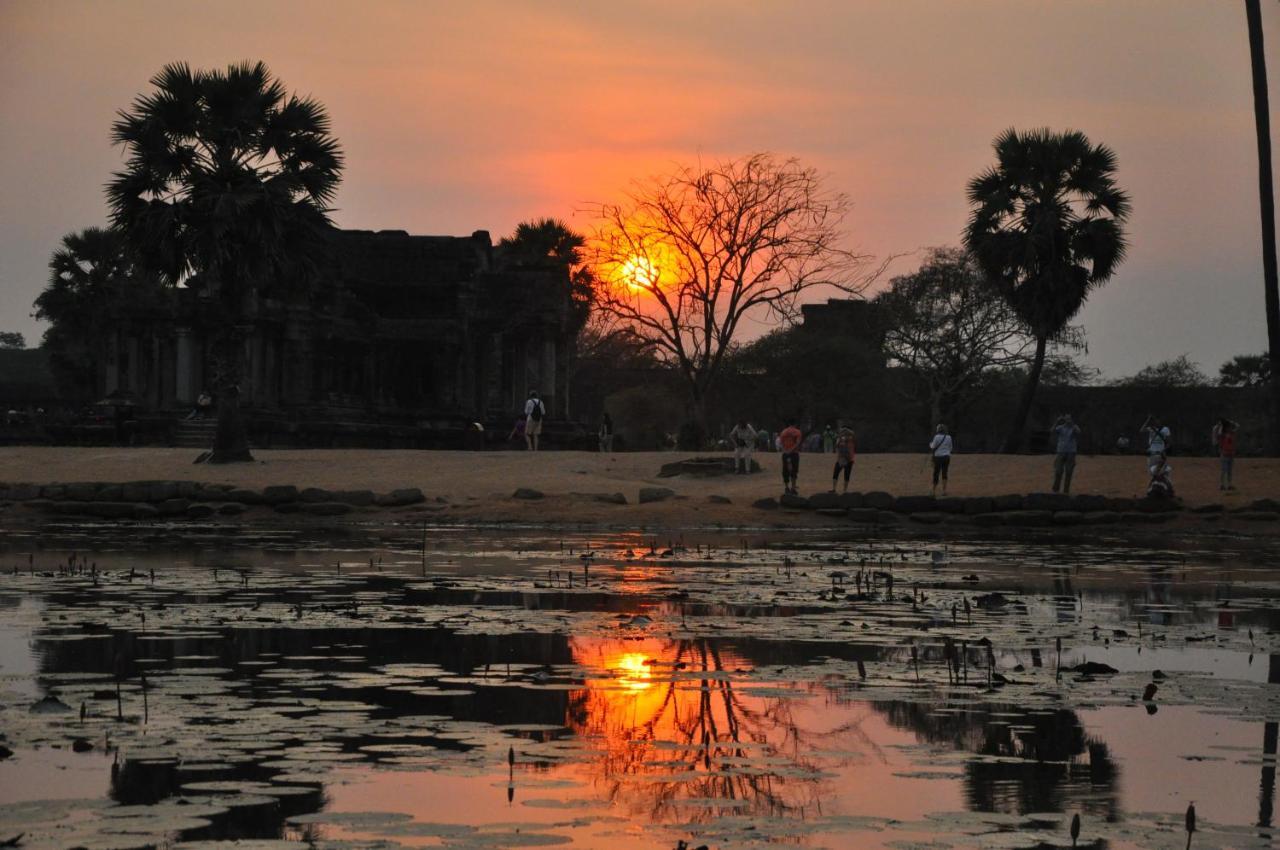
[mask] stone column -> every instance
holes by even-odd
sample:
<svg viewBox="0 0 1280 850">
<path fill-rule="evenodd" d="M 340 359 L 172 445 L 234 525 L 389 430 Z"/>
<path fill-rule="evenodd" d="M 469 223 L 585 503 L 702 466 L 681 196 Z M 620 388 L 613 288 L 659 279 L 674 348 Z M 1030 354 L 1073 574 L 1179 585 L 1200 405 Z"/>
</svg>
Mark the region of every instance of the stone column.
<svg viewBox="0 0 1280 850">
<path fill-rule="evenodd" d="M 176 332 L 175 399 L 179 404 L 194 404 L 197 392 L 193 385 L 193 347 L 190 328 L 177 328 Z"/>
</svg>

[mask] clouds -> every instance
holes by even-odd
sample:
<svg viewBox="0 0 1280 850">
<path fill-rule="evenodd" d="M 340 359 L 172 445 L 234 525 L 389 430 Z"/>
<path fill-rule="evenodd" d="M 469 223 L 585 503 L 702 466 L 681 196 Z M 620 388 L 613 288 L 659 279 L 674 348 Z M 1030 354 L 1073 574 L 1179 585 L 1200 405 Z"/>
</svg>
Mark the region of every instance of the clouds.
<svg viewBox="0 0 1280 850">
<path fill-rule="evenodd" d="M 1085 311 L 1093 360 L 1114 374 L 1187 350 L 1211 368 L 1231 354 L 1263 347 L 1251 98 L 1245 25 L 1239 4 L 1149 0 L 1024 3 L 1019 0 L 881 0 L 867 2 L 587 4 L 580 2 L 438 4 L 411 2 L 225 2 L 220 4 L 21 2 L 0 3 L 0 186 L 0 325 L 38 336 L 26 313 L 44 281 L 47 257 L 63 233 L 103 221 L 102 184 L 119 159 L 106 140 L 109 123 L 165 62 L 181 58 L 202 66 L 260 57 L 292 88 L 324 101 L 348 155 L 337 220 L 347 227 L 393 227 L 428 233 L 506 232 L 521 218 L 552 214 L 585 224 L 574 212 L 675 161 L 772 149 L 815 165 L 854 200 L 852 241 L 864 250 L 885 254 L 957 241 L 966 215 L 962 187 L 990 158 L 989 141 L 1006 126 L 1075 127 L 1118 151 L 1121 182 L 1135 198 L 1132 257 Z M 1270 44 L 1280 43 L 1280 13 L 1264 8 Z M 1144 330 L 1153 305 L 1165 311 L 1158 334 Z"/>
</svg>

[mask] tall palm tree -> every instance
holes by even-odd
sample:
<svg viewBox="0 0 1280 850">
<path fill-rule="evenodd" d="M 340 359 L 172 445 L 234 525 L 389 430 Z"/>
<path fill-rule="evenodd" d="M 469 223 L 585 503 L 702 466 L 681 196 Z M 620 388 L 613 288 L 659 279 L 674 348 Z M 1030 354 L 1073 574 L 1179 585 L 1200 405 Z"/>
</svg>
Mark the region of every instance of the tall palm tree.
<svg viewBox="0 0 1280 850">
<path fill-rule="evenodd" d="M 998 162 L 970 181 L 967 194 L 973 211 L 963 239 L 980 267 L 1035 336 L 1036 349 L 1013 425 L 1003 446 L 1006 453 L 1019 451 L 1050 341 L 1061 334 L 1083 305 L 1090 291 L 1108 281 L 1127 252 L 1123 226 L 1131 208 L 1128 196 L 1115 184 L 1116 157 L 1107 146 L 1093 144 L 1079 131 L 1056 133 L 1044 128 L 1023 133 L 1010 128 L 993 141 Z"/>
<path fill-rule="evenodd" d="M 1251 58 L 1256 133 L 1259 165 L 1258 174 L 1263 256 L 1264 290 L 1271 376 L 1280 376 L 1280 286 L 1277 279 L 1276 227 L 1272 175 L 1268 85 L 1265 59 L 1263 30 L 1259 0 L 1245 0 Z M 1271 426 L 1268 430 L 1268 449 L 1271 454 L 1280 454 L 1280 379 L 1273 378 L 1268 386 L 1271 403 Z"/>
<path fill-rule="evenodd" d="M 218 424 L 210 462 L 251 461 L 239 400 L 246 301 L 255 291 L 276 290 L 307 280 L 322 253 L 330 203 L 340 179 L 342 155 L 323 106 L 313 99 L 289 95 L 263 63 L 230 65 L 225 71 L 193 71 L 185 64 L 170 64 L 151 80 L 154 90 L 138 97 L 113 125 L 112 140 L 125 148 L 126 165 L 106 187 L 111 216 L 143 266 L 153 271 L 168 285 L 198 286 L 205 293 L 216 330 L 211 347 L 212 388 L 217 396 Z"/>
</svg>

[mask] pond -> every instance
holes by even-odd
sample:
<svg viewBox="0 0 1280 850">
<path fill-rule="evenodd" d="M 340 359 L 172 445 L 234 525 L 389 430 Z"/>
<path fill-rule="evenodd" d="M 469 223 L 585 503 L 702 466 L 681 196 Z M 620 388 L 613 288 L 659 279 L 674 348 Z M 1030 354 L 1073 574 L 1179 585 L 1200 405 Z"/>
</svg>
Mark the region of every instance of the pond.
<svg viewBox="0 0 1280 850">
<path fill-rule="evenodd" d="M 0 554 L 0 727 L 0 843 L 22 833 L 21 848 L 239 847 L 244 848 L 750 847 L 981 848 L 1073 847 L 1072 818 L 1079 815 L 1079 848 L 1185 847 L 1187 805 L 1198 812 L 1191 847 L 1272 847 L 1280 687 L 1280 576 L 1272 544 L 1224 539 L 1172 542 L 1162 550 L 1115 540 L 877 538 L 820 532 L 552 533 L 539 529 L 371 526 L 333 534 L 72 526 L 38 537 L 7 536 Z"/>
</svg>

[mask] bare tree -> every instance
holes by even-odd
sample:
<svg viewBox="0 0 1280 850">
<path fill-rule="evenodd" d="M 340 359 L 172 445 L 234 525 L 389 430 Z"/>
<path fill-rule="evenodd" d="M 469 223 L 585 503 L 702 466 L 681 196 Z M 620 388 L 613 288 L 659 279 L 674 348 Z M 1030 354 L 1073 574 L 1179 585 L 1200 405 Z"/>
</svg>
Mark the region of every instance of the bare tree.
<svg viewBox="0 0 1280 850">
<path fill-rule="evenodd" d="M 716 380 L 727 352 L 749 317 L 783 322 L 796 317 L 803 296 L 820 286 L 856 295 L 870 283 L 866 258 L 843 247 L 842 224 L 850 205 L 845 195 L 824 189 L 816 171 L 793 160 L 760 153 L 705 165 L 677 166 L 672 173 L 637 182 L 620 203 L 602 204 L 598 210 L 600 222 L 590 242 L 591 262 L 601 283 L 597 295 L 597 308 L 627 324 L 684 378 L 695 419 L 704 429 L 707 392 Z"/>
<path fill-rule="evenodd" d="M 918 376 L 929 392 L 931 422 L 951 421 L 957 408 L 979 387 L 982 374 L 993 369 L 1023 367 L 1031 364 L 1036 342 L 1029 329 L 989 282 L 968 253 L 956 248 L 933 249 L 916 272 L 894 278 L 889 288 L 876 298 L 885 311 L 886 330 L 883 348 L 893 362 Z"/>
</svg>

